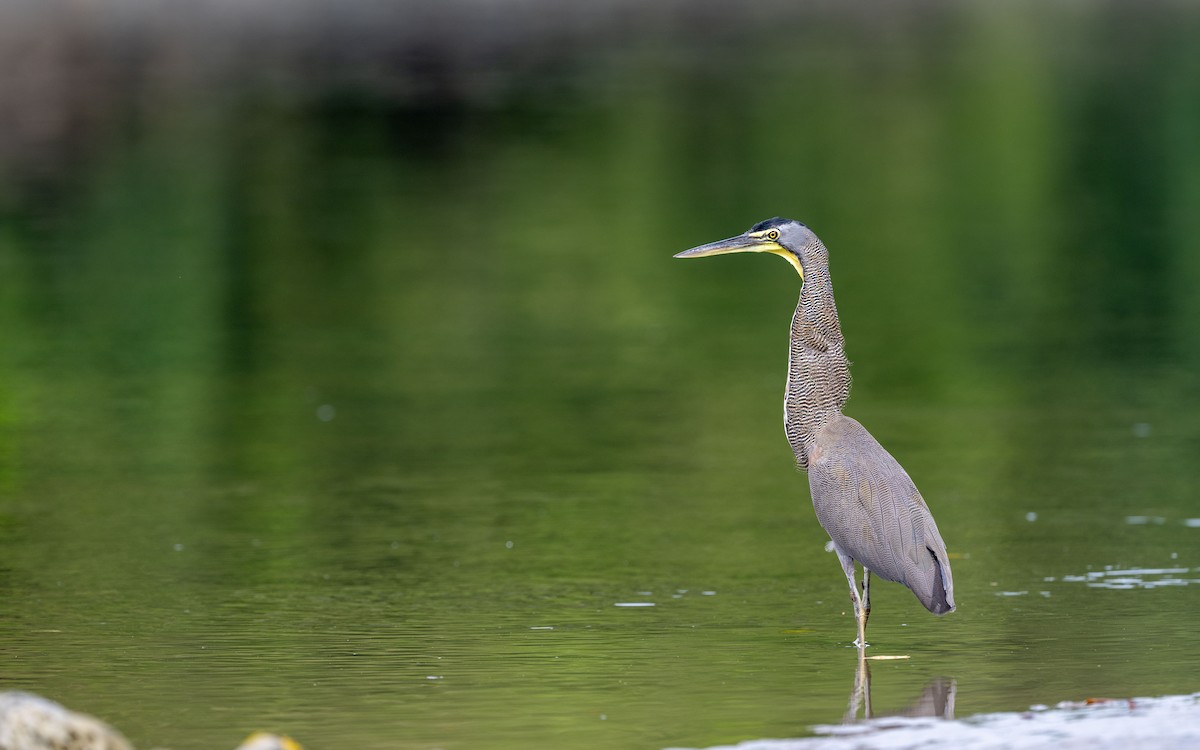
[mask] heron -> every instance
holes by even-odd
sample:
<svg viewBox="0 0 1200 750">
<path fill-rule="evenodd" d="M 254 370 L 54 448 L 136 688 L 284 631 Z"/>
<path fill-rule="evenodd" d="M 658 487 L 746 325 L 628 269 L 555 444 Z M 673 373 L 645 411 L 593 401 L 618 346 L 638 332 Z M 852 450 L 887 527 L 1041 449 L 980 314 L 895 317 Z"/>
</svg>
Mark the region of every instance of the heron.
<svg viewBox="0 0 1200 750">
<path fill-rule="evenodd" d="M 791 326 L 784 414 L 784 429 L 799 469 L 807 471 L 813 507 L 846 576 L 857 625 L 856 647 L 866 648 L 866 627 L 870 612 L 870 574 L 908 587 L 931 613 L 941 615 L 955 610 L 952 576 L 946 548 L 929 507 L 904 469 L 859 422 L 841 412 L 850 394 L 851 378 L 830 277 L 828 251 L 812 230 L 798 221 L 777 217 L 758 223 L 740 235 L 691 248 L 673 257 L 694 258 L 741 252 L 758 252 L 778 255 L 790 263 L 801 277 L 801 290 Z M 861 591 L 856 581 L 856 562 L 863 567 Z"/>
</svg>

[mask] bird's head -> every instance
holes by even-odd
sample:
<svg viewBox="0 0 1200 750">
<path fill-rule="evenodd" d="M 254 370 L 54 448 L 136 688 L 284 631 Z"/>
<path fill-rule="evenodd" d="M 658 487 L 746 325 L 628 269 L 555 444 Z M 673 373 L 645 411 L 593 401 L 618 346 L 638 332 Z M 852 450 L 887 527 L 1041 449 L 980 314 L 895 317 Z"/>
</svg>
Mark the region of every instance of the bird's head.
<svg viewBox="0 0 1200 750">
<path fill-rule="evenodd" d="M 720 254 L 742 252 L 765 252 L 779 255 L 793 265 L 803 280 L 805 275 L 805 268 L 823 259 L 824 248 L 810 229 L 803 224 L 794 220 L 777 217 L 757 223 L 745 233 L 726 239 L 695 247 L 677 254 L 673 257 L 682 258 L 703 257 Z"/>
</svg>

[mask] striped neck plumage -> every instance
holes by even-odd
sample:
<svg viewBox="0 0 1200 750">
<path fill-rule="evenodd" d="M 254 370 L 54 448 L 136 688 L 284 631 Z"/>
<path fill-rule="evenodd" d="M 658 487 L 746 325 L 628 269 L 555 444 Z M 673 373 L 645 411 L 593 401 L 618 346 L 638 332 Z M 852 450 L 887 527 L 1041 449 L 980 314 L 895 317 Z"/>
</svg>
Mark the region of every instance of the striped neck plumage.
<svg viewBox="0 0 1200 750">
<path fill-rule="evenodd" d="M 830 278 L 824 263 L 824 247 L 811 248 L 813 261 L 806 265 L 803 284 L 791 328 L 787 387 L 785 397 L 785 431 L 801 468 L 807 468 L 809 455 L 816 434 L 832 416 L 840 413 L 849 395 L 851 379 Z"/>
<path fill-rule="evenodd" d="M 827 268 L 810 268 L 806 270 L 800 294 L 798 308 L 805 322 L 813 327 L 816 332 L 828 341 L 843 342 L 843 337 L 836 307 L 831 279 Z"/>
</svg>

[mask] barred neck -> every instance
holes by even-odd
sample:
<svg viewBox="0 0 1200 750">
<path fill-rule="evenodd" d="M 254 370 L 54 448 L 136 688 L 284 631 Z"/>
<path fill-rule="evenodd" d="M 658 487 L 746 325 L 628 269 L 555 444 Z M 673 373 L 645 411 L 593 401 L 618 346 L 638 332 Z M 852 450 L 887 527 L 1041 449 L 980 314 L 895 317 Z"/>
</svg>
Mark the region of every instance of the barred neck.
<svg viewBox="0 0 1200 750">
<path fill-rule="evenodd" d="M 811 268 L 807 270 L 799 298 L 798 309 L 805 324 L 810 325 L 828 342 L 843 343 L 843 336 L 834 299 L 832 282 L 827 268 Z"/>
<path fill-rule="evenodd" d="M 809 454 L 817 432 L 832 417 L 840 413 L 849 395 L 851 379 L 830 279 L 827 268 L 806 267 L 804 280 L 791 328 L 788 380 L 785 396 L 785 431 L 801 468 L 807 468 Z"/>
</svg>

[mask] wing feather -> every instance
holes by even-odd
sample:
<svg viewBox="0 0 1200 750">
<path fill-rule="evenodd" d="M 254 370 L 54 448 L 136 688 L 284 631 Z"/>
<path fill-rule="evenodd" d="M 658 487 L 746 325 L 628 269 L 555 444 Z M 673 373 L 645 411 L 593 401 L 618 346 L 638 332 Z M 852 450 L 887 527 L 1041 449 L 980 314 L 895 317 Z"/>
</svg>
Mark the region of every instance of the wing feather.
<svg viewBox="0 0 1200 750">
<path fill-rule="evenodd" d="M 929 611 L 939 614 L 954 610 L 952 578 L 945 547 L 931 512 L 910 478 L 899 464 L 856 420 L 840 415 L 825 425 L 815 438 L 817 448 L 808 464 L 813 503 L 818 519 L 838 548 L 880 577 L 908 586 Z"/>
</svg>

